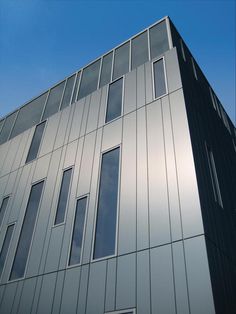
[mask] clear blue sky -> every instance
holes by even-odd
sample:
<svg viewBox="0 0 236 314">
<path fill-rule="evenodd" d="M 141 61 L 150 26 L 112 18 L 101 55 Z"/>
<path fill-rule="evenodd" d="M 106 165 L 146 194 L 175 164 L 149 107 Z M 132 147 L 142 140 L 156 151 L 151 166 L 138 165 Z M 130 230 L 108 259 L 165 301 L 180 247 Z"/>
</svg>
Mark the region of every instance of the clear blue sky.
<svg viewBox="0 0 236 314">
<path fill-rule="evenodd" d="M 235 1 L 226 0 L 198 1 L 134 1 L 125 0 L 121 1 L 83 1 L 77 0 L 58 1 L 54 0 L 26 1 L 1 0 L 0 5 L 0 118 L 49 87 L 107 51 L 164 16 L 169 15 L 187 44 L 225 108 L 233 121 L 235 119 Z"/>
</svg>

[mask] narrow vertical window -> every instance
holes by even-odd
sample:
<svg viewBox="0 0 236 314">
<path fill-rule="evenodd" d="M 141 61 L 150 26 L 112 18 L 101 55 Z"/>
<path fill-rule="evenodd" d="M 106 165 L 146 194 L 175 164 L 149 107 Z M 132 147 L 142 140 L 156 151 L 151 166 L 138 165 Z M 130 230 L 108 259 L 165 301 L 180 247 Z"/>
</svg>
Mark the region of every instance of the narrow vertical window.
<svg viewBox="0 0 236 314">
<path fill-rule="evenodd" d="M 67 79 L 67 80 L 65 89 L 62 102 L 61 105 L 60 111 L 61 110 L 70 105 L 71 96 L 74 83 L 75 77 L 75 75 L 72 76 Z"/>
<path fill-rule="evenodd" d="M 69 265 L 79 264 L 80 263 L 81 255 L 82 245 L 84 230 L 84 225 L 85 217 L 87 202 L 87 197 L 83 197 L 83 198 L 77 200 L 75 216 L 74 223 L 72 238 L 71 243 L 71 248 L 69 261 Z"/>
<path fill-rule="evenodd" d="M 130 44 L 131 43 L 127 42 L 115 50 L 114 64 L 113 71 L 113 80 L 119 77 L 128 72 L 129 72 L 129 56 Z"/>
<path fill-rule="evenodd" d="M 210 172 L 211 179 L 214 196 L 216 202 L 223 208 L 223 205 L 219 183 L 216 169 L 214 157 L 212 152 L 209 146 L 206 145 L 207 154 L 208 164 Z"/>
<path fill-rule="evenodd" d="M 77 99 L 78 85 L 79 87 L 80 77 L 81 73 L 79 72 L 78 72 L 76 80 L 74 87 L 72 98 L 71 104 L 72 103 L 74 103 Z"/>
<path fill-rule="evenodd" d="M 38 152 L 42 138 L 44 129 L 45 127 L 46 121 L 43 122 L 36 126 L 32 141 L 30 147 L 26 161 L 26 163 L 27 163 L 33 160 L 37 157 Z"/>
<path fill-rule="evenodd" d="M 144 32 L 133 39 L 132 40 L 131 44 L 132 52 L 131 58 L 132 62 L 132 69 L 136 68 L 137 67 L 142 64 L 144 64 L 147 60 L 148 62 L 148 42 L 147 31 Z"/>
<path fill-rule="evenodd" d="M 2 223 L 2 222 L 7 206 L 9 200 L 9 196 L 4 198 L 3 197 L 2 203 L 0 209 L 0 228 Z"/>
<path fill-rule="evenodd" d="M 63 174 L 60 191 L 59 197 L 56 214 L 55 221 L 55 225 L 59 224 L 63 222 L 64 222 L 65 212 L 67 204 L 68 197 L 70 185 L 72 170 L 72 168 L 71 168 L 64 171 Z"/>
<path fill-rule="evenodd" d="M 165 75 L 164 62 L 163 58 L 153 63 L 154 80 L 155 98 L 157 98 L 165 94 L 166 94 L 167 90 L 166 89 L 166 84 Z"/>
<path fill-rule="evenodd" d="M 184 47 L 183 41 L 184 40 L 180 39 L 180 43 L 182 55 L 184 61 L 186 61 L 186 59 Z"/>
<path fill-rule="evenodd" d="M 24 219 L 22 226 L 20 235 L 16 252 L 11 272 L 10 276 L 10 280 L 14 280 L 23 277 L 25 272 L 26 265 L 29 253 L 31 243 L 37 215 L 43 187 L 45 181 L 41 181 L 31 187 L 30 195 L 28 201 Z"/>
<path fill-rule="evenodd" d="M 106 117 L 105 121 L 106 123 L 120 116 L 121 115 L 122 105 L 123 84 L 123 78 L 121 78 L 116 81 L 110 84 L 108 94 L 107 109 L 106 113 Z"/>
<path fill-rule="evenodd" d="M 110 53 L 103 57 L 102 64 L 102 66 L 100 78 L 100 82 L 99 86 L 101 87 L 105 85 L 110 82 L 111 78 L 112 61 L 113 57 L 113 53 L 111 51 Z"/>
<path fill-rule="evenodd" d="M 212 90 L 209 86 L 209 89 L 211 98 L 212 104 L 215 110 L 217 110 L 215 101 Z"/>
<path fill-rule="evenodd" d="M 7 227 L 7 229 L 3 243 L 2 248 L 0 254 L 0 278 L 4 267 L 4 266 L 6 258 L 9 248 L 11 240 L 14 227 L 14 225 L 11 225 Z"/>
<path fill-rule="evenodd" d="M 116 240 L 116 232 L 117 210 L 118 189 L 119 171 L 119 161 L 120 147 L 117 148 L 105 153 L 102 155 L 101 172 L 99 191 L 97 210 L 97 215 L 94 248 L 93 258 L 96 259 L 115 254 Z"/>
<path fill-rule="evenodd" d="M 194 60 L 191 58 L 192 65 L 193 69 L 194 76 L 197 81 L 198 79 L 195 63 Z"/>
</svg>

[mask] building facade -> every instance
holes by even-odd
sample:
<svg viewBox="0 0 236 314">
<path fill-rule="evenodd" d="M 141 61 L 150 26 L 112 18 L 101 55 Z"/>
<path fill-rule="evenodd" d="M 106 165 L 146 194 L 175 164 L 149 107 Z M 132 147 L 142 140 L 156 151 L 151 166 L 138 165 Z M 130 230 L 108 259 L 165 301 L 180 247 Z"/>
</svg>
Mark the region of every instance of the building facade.
<svg viewBox="0 0 236 314">
<path fill-rule="evenodd" d="M 120 314 L 187 314 L 236 313 L 236 130 L 202 72 L 169 18 L 165 17 L 43 93 L 0 121 L 0 313 Z"/>
</svg>

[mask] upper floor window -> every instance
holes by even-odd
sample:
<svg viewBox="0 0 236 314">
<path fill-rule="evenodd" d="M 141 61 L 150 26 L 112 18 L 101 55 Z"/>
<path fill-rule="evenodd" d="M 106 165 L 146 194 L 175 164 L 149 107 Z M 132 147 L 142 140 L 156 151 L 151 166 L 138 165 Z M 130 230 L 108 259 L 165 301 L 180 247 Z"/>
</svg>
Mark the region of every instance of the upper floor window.
<svg viewBox="0 0 236 314">
<path fill-rule="evenodd" d="M 121 114 L 122 108 L 123 88 L 123 78 L 121 78 L 117 80 L 109 85 L 108 97 L 107 104 L 106 116 L 105 121 L 106 123 L 120 116 Z"/>
<path fill-rule="evenodd" d="M 166 51 L 169 49 L 168 35 L 167 34 L 166 21 L 163 21 L 150 28 L 150 41 L 151 59 L 152 59 L 161 55 Z"/>
<path fill-rule="evenodd" d="M 1 225 L 4 215 L 5 214 L 9 199 L 9 196 L 8 196 L 4 198 L 3 197 L 2 203 L 0 209 L 0 228 L 1 226 Z"/>
<path fill-rule="evenodd" d="M 184 61 L 186 61 L 186 57 L 185 52 L 183 41 L 184 40 L 180 39 L 180 44 L 182 56 Z"/>
<path fill-rule="evenodd" d="M 195 63 L 193 59 L 194 58 L 191 58 L 192 66 L 195 79 L 198 80 L 198 78 L 196 68 Z"/>
<path fill-rule="evenodd" d="M 41 142 L 45 126 L 46 122 L 45 120 L 44 122 L 43 122 L 36 126 L 35 130 L 31 143 L 30 147 L 26 161 L 26 163 L 31 161 L 34 160 L 37 156 Z"/>
<path fill-rule="evenodd" d="M 70 105 L 71 96 L 74 84 L 75 76 L 75 74 L 73 75 L 67 79 L 65 90 L 64 92 L 62 101 L 60 109 L 61 109 L 61 110 Z"/>
<path fill-rule="evenodd" d="M 165 71 L 164 64 L 164 60 L 163 58 L 153 63 L 154 81 L 155 98 L 157 98 L 166 94 L 167 92 L 166 84 Z"/>
<path fill-rule="evenodd" d="M 74 103 L 77 99 L 78 88 L 80 80 L 81 74 L 81 72 L 78 72 L 77 75 L 76 80 L 74 86 L 72 98 L 71 103 Z"/>
<path fill-rule="evenodd" d="M 0 252 L 0 278 L 4 267 L 5 262 L 9 248 L 11 240 L 14 227 L 14 224 L 7 226 L 7 229 L 3 243 L 2 248 Z"/>
<path fill-rule="evenodd" d="M 132 38 L 131 45 L 132 49 L 131 51 L 132 69 L 134 69 L 138 67 L 139 65 L 144 64 L 147 60 L 148 62 L 148 40 L 147 31 L 144 32 L 133 39 Z"/>
<path fill-rule="evenodd" d="M 18 111 L 17 111 L 13 113 L 12 114 L 5 118 L 4 122 L 0 131 L 0 144 L 1 144 L 8 140 L 9 136 L 10 136 L 11 132 L 12 129 L 16 118 L 18 113 Z"/>
<path fill-rule="evenodd" d="M 113 79 L 115 79 L 119 77 L 128 72 L 129 72 L 129 60 L 130 44 L 131 43 L 127 42 L 115 50 L 114 64 L 113 73 Z"/>
<path fill-rule="evenodd" d="M 102 65 L 100 79 L 100 84 L 99 86 L 101 87 L 109 83 L 111 79 L 112 59 L 113 61 L 113 52 L 110 52 L 110 53 L 104 56 L 102 60 Z"/>
<path fill-rule="evenodd" d="M 50 90 L 49 94 L 45 108 L 43 116 L 43 120 L 49 117 L 55 113 L 59 110 L 63 93 L 65 84 L 65 80 L 54 87 Z"/>
</svg>

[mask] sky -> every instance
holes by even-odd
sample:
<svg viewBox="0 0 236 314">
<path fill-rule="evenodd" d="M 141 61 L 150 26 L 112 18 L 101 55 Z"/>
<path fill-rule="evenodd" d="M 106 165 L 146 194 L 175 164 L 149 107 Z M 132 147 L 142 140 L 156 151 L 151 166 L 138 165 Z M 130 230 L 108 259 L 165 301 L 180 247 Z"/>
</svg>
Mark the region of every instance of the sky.
<svg viewBox="0 0 236 314">
<path fill-rule="evenodd" d="M 236 5 L 235 0 L 225 0 L 173 1 L 169 0 L 163 1 L 112 0 L 108 1 L 56 0 L 27 0 L 23 1 L 11 0 L 0 0 L 0 117 L 4 116 L 96 58 L 168 14 L 171 18 L 232 120 L 236 120 L 235 107 L 235 71 Z"/>
</svg>

